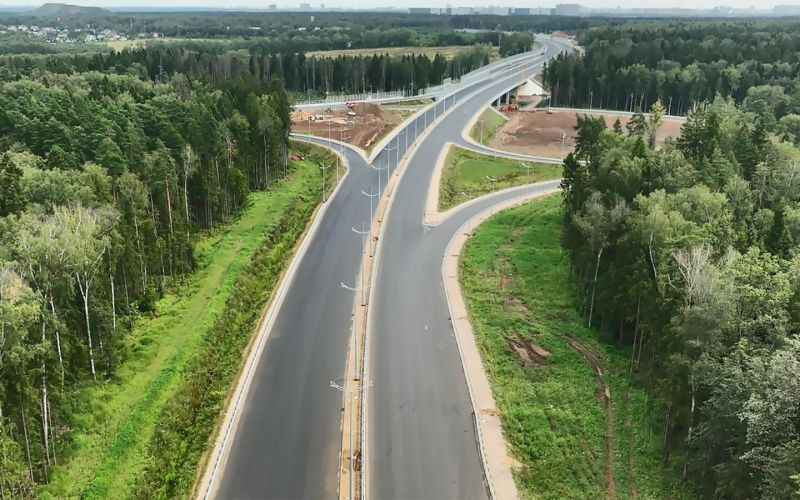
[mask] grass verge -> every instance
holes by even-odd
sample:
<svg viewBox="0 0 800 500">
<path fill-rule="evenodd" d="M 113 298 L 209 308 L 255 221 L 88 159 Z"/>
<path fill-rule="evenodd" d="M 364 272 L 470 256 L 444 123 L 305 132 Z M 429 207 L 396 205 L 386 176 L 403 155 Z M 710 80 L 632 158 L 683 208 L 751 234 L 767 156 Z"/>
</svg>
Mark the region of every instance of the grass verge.
<svg viewBox="0 0 800 500">
<path fill-rule="evenodd" d="M 515 186 L 559 178 L 561 174 L 561 165 L 527 162 L 488 156 L 451 145 L 442 169 L 439 193 L 439 210 L 444 211 L 478 196 Z"/>
<path fill-rule="evenodd" d="M 50 483 L 39 492 L 42 498 L 129 498 L 135 496 L 187 496 L 199 461 L 241 359 L 241 352 L 261 311 L 320 198 L 319 170 L 317 161 L 322 153 L 301 146 L 309 155 L 306 160 L 295 162 L 289 178 L 276 184 L 270 191 L 251 194 L 247 210 L 223 233 L 198 244 L 201 263 L 180 293 L 165 296 L 158 304 L 156 318 L 139 321 L 128 339 L 127 356 L 115 380 L 85 387 L 74 396 L 71 410 L 73 439 Z M 177 428 L 185 433 L 179 442 L 171 442 L 169 450 L 157 448 Z M 164 455 L 181 455 L 180 471 L 165 467 Z M 160 475 L 150 473 L 156 465 L 160 468 Z M 222 330 L 231 335 L 220 340 Z"/>
<path fill-rule="evenodd" d="M 521 463 L 514 476 L 523 498 L 602 498 L 606 497 L 679 498 L 689 497 L 666 468 L 661 465 L 659 418 L 653 414 L 644 390 L 628 381 L 629 351 L 601 341 L 598 333 L 587 328 L 579 310 L 579 300 L 569 277 L 569 262 L 559 246 L 562 222 L 561 195 L 555 195 L 500 213 L 479 228 L 467 245 L 460 266 L 460 281 L 483 360 L 501 416 L 502 424 L 514 458 Z M 600 377 L 592 365 L 596 361 L 604 369 Z M 602 392 L 608 387 L 611 412 Z M 590 354 L 586 356 L 571 344 L 575 343 Z M 617 495 L 609 495 L 612 481 Z"/>
<path fill-rule="evenodd" d="M 495 136 L 499 130 L 508 120 L 503 116 L 487 106 L 470 131 L 470 137 L 475 141 L 483 145 L 488 145 Z"/>
</svg>

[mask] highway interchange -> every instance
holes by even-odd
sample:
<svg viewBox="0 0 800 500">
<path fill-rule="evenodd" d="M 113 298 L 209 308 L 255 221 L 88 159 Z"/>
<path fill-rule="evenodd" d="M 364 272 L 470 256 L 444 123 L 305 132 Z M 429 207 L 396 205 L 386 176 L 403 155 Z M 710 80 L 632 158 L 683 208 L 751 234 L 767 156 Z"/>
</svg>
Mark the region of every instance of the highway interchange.
<svg viewBox="0 0 800 500">
<path fill-rule="evenodd" d="M 210 482 L 201 496 L 225 499 L 244 498 L 283 499 L 337 498 L 342 438 L 343 393 L 330 387 L 330 381 L 344 379 L 357 294 L 341 286 L 342 282 L 356 285 L 362 262 L 362 238 L 352 230 L 370 222 L 378 205 L 361 192 L 374 193 L 386 183 L 387 170 L 394 176 L 399 163 L 403 166 L 385 219 L 373 277 L 368 320 L 367 380 L 372 383 L 366 393 L 365 498 L 383 499 L 487 498 L 488 494 L 476 439 L 472 407 L 444 296 L 441 273 L 442 255 L 455 230 L 472 216 L 493 204 L 523 192 L 550 189 L 553 183 L 544 183 L 486 197 L 457 211 L 434 228 L 422 225 L 434 163 L 448 141 L 491 154 L 503 154 L 466 143 L 461 131 L 484 106 L 537 71 L 547 59 L 568 48 L 564 42 L 546 39 L 540 52 L 516 56 L 473 73 L 428 110 L 409 121 L 369 162 L 357 150 L 317 138 L 304 139 L 340 151 L 349 165 L 348 173 L 327 205 L 289 281 L 237 408 L 229 436 L 224 434 L 217 458 L 212 456 Z M 336 175 L 331 168 L 324 174 L 330 179 Z"/>
</svg>

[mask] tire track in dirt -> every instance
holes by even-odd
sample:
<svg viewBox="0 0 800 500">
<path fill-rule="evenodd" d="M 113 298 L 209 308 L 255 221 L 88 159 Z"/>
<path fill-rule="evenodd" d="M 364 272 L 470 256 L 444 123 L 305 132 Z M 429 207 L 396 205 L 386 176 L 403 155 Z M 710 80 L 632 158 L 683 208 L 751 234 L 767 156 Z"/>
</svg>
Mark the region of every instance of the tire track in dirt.
<svg viewBox="0 0 800 500">
<path fill-rule="evenodd" d="M 565 340 L 572 348 L 582 355 L 585 361 L 592 367 L 595 372 L 599 388 L 599 392 L 598 396 L 606 409 L 606 452 L 607 460 L 605 473 L 607 485 L 607 499 L 617 499 L 617 489 L 614 474 L 614 467 L 615 447 L 614 443 L 615 433 L 615 413 L 610 386 L 605 379 L 605 374 L 600 354 L 577 339 L 568 335 Z"/>
<path fill-rule="evenodd" d="M 629 440 L 628 445 L 629 449 L 628 462 L 628 473 L 630 480 L 630 492 L 631 498 L 635 499 L 638 498 L 638 488 L 635 475 L 636 465 L 636 436 L 635 431 L 632 427 L 632 412 L 629 393 L 626 389 L 624 396 L 625 406 L 625 417 L 623 425 L 629 434 Z"/>
</svg>

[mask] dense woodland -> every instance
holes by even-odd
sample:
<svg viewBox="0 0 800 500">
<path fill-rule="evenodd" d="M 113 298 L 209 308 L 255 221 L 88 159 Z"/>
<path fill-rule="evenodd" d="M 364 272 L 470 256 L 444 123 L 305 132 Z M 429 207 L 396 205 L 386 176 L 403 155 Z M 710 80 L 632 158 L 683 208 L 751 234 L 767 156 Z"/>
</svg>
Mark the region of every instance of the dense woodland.
<svg viewBox="0 0 800 500">
<path fill-rule="evenodd" d="M 197 234 L 214 228 L 236 216 L 251 190 L 267 189 L 276 177 L 285 175 L 290 105 L 280 79 L 263 82 L 231 82 L 223 89 L 178 77 L 157 84 L 134 77 L 90 72 L 69 75 L 50 73 L 43 66 L 35 77 L 13 79 L 0 84 L 0 403 L 0 491 L 3 497 L 33 496 L 33 483 L 47 481 L 50 469 L 58 463 L 60 443 L 69 427 L 69 398 L 73 390 L 93 381 L 113 379 L 116 365 L 125 357 L 124 337 L 137 317 L 151 315 L 155 300 L 194 268 L 193 244 Z"/>
<path fill-rule="evenodd" d="M 550 16 L 453 15 L 395 13 L 381 12 L 154 12 L 112 12 L 101 9 L 75 9 L 55 4 L 26 13 L 0 14 L 0 24 L 27 24 L 50 25 L 67 29 L 106 28 L 122 33 L 133 34 L 155 32 L 167 37 L 228 40 L 242 38 L 253 44 L 274 43 L 283 40 L 287 49 L 294 43 L 295 50 L 319 50 L 397 46 L 471 45 L 497 39 L 497 31 L 520 31 L 551 32 L 555 30 L 575 31 L 593 26 L 624 23 L 623 20 Z"/>
<path fill-rule="evenodd" d="M 485 16 L 323 15 L 295 14 L 114 14 L 93 11 L 90 21 L 120 30 L 125 28 L 223 40 L 171 42 L 116 52 L 89 47 L 57 54 L 12 54 L 0 58 L 0 497 L 32 497 L 62 457 L 74 392 L 99 381 L 114 380 L 116 367 L 126 358 L 125 335 L 137 319 L 152 315 L 156 300 L 183 281 L 195 266 L 194 240 L 236 216 L 250 191 L 266 189 L 287 171 L 290 93 L 410 89 L 433 85 L 485 64 L 499 29 L 522 32 L 499 39 L 502 55 L 527 49 L 532 42 L 527 30 L 588 29 L 581 34 L 585 57 L 563 57 L 548 67 L 545 77 L 557 104 L 653 110 L 650 116 L 638 114 L 625 130 L 585 116 L 579 119 L 577 149 L 564 163 L 565 217 L 564 246 L 572 260 L 588 323 L 601 329 L 608 340 L 631 347 L 630 373 L 649 389 L 657 415 L 663 415 L 664 460 L 701 496 L 723 498 L 789 498 L 800 495 L 800 155 L 800 95 L 797 26 L 789 23 L 654 23 Z M 166 496 L 189 489 L 194 470 L 185 465 L 202 453 L 204 438 L 188 443 L 198 425 L 209 431 L 215 406 L 197 402 L 203 397 L 223 398 L 224 386 L 206 394 L 204 385 L 182 394 L 153 446 L 166 451 L 152 463 L 137 490 L 142 497 Z M 466 46 L 461 54 L 450 60 L 428 56 L 305 57 L 307 50 L 438 44 Z M 665 112 L 690 114 L 680 139 L 655 149 L 655 131 Z M 253 295 L 243 288 L 236 302 L 253 314 Z M 244 312 L 232 309 L 226 321 L 248 328 Z M 60 19 L 65 26 L 85 26 L 85 13 Z M 231 341 L 221 329 L 210 351 Z M 261 270 L 273 278 L 280 273 L 275 262 Z M 488 29 L 489 33 L 459 33 L 457 28 Z M 219 379 L 211 368 L 202 380 Z M 302 217 L 291 224 L 302 233 Z M 191 414 L 192 426 L 179 420 Z"/>
<path fill-rule="evenodd" d="M 191 80 L 201 80 L 221 89 L 244 82 L 248 85 L 263 86 L 275 78 L 282 80 L 286 89 L 295 93 L 328 92 L 364 92 L 384 90 L 415 90 L 442 83 L 443 78 L 457 78 L 488 63 L 490 59 L 491 47 L 484 45 L 466 47 L 449 59 L 440 54 L 430 57 L 426 54 L 398 55 L 380 54 L 360 56 L 309 57 L 297 52 L 226 51 L 221 53 L 198 51 L 173 44 L 105 53 L 49 56 L 8 56 L 0 59 L 0 80 L 12 80 L 22 75 L 37 75 L 44 65 L 51 73 L 70 74 L 96 71 L 106 73 L 126 74 L 157 83 L 171 80 L 176 74 Z M 525 42 L 509 48 L 509 53 L 527 50 L 533 45 L 533 36 L 524 37 Z"/>
<path fill-rule="evenodd" d="M 704 110 L 693 111 L 677 140 L 655 150 L 655 134 L 665 109 L 657 102 L 649 119 L 639 113 L 625 132 L 619 124 L 607 131 L 603 119 L 579 117 L 576 152 L 564 161 L 565 219 L 564 246 L 572 260 L 588 324 L 600 328 L 609 341 L 631 346 L 630 373 L 648 388 L 663 419 L 664 458 L 704 498 L 793 498 L 800 489 L 800 276 L 800 150 L 766 131 L 754 112 L 738 108 L 732 99 L 719 97 Z"/>
<path fill-rule="evenodd" d="M 797 113 L 800 106 L 800 88 L 797 83 L 800 72 L 800 23 L 787 21 L 715 22 L 669 22 L 661 21 L 592 28 L 579 35 L 579 42 L 585 49 L 585 55 L 563 56 L 549 65 L 544 74 L 546 83 L 553 91 L 553 104 L 562 106 L 589 107 L 626 110 L 649 109 L 656 100 L 660 100 L 671 114 L 684 115 L 696 106 L 712 101 L 718 95 L 732 98 L 752 111 L 759 111 L 756 106 L 768 106 L 770 113 L 758 113 L 765 118 L 779 120 L 789 113 Z"/>
</svg>

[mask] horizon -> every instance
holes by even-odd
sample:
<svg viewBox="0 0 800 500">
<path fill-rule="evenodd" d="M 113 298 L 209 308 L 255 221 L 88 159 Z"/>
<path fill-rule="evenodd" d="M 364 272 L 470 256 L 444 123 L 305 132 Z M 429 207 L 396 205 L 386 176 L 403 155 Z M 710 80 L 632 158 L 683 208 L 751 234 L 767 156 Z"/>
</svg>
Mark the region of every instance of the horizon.
<svg viewBox="0 0 800 500">
<path fill-rule="evenodd" d="M 449 7 L 456 8 L 471 8 L 504 7 L 529 8 L 533 10 L 554 8 L 557 4 L 576 3 L 587 9 L 596 10 L 664 9 L 699 10 L 710 10 L 718 7 L 760 12 L 773 10 L 777 6 L 800 7 L 800 2 L 770 2 L 753 5 L 751 0 L 730 0 L 723 2 L 716 0 L 706 0 L 692 3 L 676 0 L 672 3 L 656 7 L 642 4 L 640 0 L 622 0 L 612 3 L 595 0 L 574 1 L 570 0 L 543 2 L 535 6 L 525 5 L 512 1 L 501 2 L 491 1 L 487 2 L 450 0 L 433 7 L 425 0 L 412 0 L 401 7 L 397 7 L 388 1 L 375 2 L 370 8 L 364 8 L 362 4 L 354 0 L 340 0 L 336 2 L 298 0 L 294 1 L 276 1 L 242 0 L 233 6 L 214 0 L 171 0 L 169 4 L 158 0 L 140 0 L 133 2 L 129 0 L 116 0 L 86 1 L 79 0 L 66 2 L 21 3 L 0 3 L 0 9 L 11 9 L 32 10 L 46 4 L 60 4 L 85 7 L 98 7 L 120 12 L 142 10 L 146 10 L 154 12 L 175 10 L 190 11 L 194 9 L 200 10 L 233 12 L 240 11 L 268 11 L 268 6 L 274 3 L 280 11 L 306 11 L 299 8 L 302 3 L 309 3 L 312 9 L 321 10 L 320 6 L 324 5 L 324 11 L 339 10 L 358 12 L 366 12 L 391 9 L 400 13 L 411 7 L 419 7 L 436 9 Z"/>
</svg>

